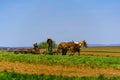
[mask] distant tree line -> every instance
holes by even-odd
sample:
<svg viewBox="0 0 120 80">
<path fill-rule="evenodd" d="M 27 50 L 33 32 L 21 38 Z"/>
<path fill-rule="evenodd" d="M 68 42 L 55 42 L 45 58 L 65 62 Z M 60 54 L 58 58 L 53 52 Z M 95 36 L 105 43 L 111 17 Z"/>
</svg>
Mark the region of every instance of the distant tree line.
<svg viewBox="0 0 120 80">
<path fill-rule="evenodd" d="M 47 49 L 48 47 L 48 45 L 46 41 L 42 41 L 44 42 L 40 42 L 38 45 L 39 48 L 42 49 Z M 52 46 L 54 50 L 57 46 L 58 45 L 54 42 L 56 41 L 53 41 Z"/>
</svg>

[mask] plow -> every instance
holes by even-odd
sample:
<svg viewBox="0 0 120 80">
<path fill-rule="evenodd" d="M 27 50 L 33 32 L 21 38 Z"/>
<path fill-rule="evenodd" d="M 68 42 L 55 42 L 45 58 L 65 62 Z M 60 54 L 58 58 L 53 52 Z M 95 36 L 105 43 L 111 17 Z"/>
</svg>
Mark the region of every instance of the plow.
<svg viewBox="0 0 120 80">
<path fill-rule="evenodd" d="M 36 49 L 19 49 L 12 51 L 16 54 L 29 54 L 27 53 L 36 54 L 40 54 L 40 49 L 34 50 Z"/>
<path fill-rule="evenodd" d="M 27 48 L 23 48 L 21 49 L 9 50 L 6 51 L 9 52 L 13 52 L 15 54 L 47 54 L 47 51 L 46 50 L 36 49 L 32 48 L 26 49 Z"/>
</svg>

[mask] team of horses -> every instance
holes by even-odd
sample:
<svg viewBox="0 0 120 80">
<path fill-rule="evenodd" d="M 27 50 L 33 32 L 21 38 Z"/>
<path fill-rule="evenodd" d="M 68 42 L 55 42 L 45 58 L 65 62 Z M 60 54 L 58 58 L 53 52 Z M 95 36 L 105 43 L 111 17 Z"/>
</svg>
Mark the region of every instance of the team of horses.
<svg viewBox="0 0 120 80">
<path fill-rule="evenodd" d="M 74 55 L 77 51 L 78 55 L 80 55 L 80 51 L 82 47 L 88 48 L 87 47 L 87 43 L 84 39 L 83 41 L 73 42 L 63 42 L 59 43 L 57 48 L 57 52 L 61 52 L 63 54 L 61 55 L 66 55 L 69 50 L 70 55 Z"/>
<path fill-rule="evenodd" d="M 68 42 L 60 42 L 57 46 L 57 50 L 56 48 L 53 52 L 53 54 L 58 54 L 56 55 L 60 54 L 65 55 L 69 54 L 70 55 L 75 55 L 73 54 L 78 53 L 79 56 L 80 54 L 81 48 L 85 48 L 83 47 L 87 48 L 87 43 L 84 39 L 83 41 L 73 42 L 74 41 Z M 15 54 L 20 54 L 18 53 L 22 54 L 26 54 L 30 53 L 35 54 L 46 54 L 47 52 L 47 50 L 35 49 L 34 48 L 26 49 L 22 48 L 24 49 L 17 49 L 13 51 Z"/>
</svg>

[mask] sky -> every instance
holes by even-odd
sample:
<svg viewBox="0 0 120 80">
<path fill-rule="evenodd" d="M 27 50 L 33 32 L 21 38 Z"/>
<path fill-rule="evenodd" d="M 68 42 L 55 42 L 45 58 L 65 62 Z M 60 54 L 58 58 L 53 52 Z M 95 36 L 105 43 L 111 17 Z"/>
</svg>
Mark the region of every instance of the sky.
<svg viewBox="0 0 120 80">
<path fill-rule="evenodd" d="M 35 42 L 39 43 L 47 40 L 47 37 L 49 37 L 55 41 L 56 43 L 71 41 L 79 41 L 86 40 L 88 44 L 120 44 L 120 0 L 0 0 L 0 46 L 8 47 L 27 46 L 32 46 L 34 42 Z"/>
</svg>

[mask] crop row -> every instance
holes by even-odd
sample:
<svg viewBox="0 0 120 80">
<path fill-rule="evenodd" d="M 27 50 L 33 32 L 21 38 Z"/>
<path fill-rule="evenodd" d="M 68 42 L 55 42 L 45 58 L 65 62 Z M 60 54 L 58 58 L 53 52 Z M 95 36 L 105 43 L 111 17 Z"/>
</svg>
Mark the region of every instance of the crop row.
<svg viewBox="0 0 120 80">
<path fill-rule="evenodd" d="M 55 65 L 70 66 L 74 66 L 79 67 L 79 66 L 84 64 L 85 65 L 93 67 L 95 66 L 99 67 L 108 66 L 120 69 L 120 58 L 118 57 L 111 57 L 95 56 L 88 56 L 84 55 L 78 56 L 71 56 L 65 55 L 67 56 L 57 55 L 41 55 L 25 54 L 15 54 L 8 52 L 0 52 L 0 61 L 4 61 L 2 60 L 7 61 L 14 62 L 18 61 L 16 62 L 22 62 L 35 64 L 39 64 L 52 65 L 50 66 Z"/>
</svg>

